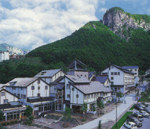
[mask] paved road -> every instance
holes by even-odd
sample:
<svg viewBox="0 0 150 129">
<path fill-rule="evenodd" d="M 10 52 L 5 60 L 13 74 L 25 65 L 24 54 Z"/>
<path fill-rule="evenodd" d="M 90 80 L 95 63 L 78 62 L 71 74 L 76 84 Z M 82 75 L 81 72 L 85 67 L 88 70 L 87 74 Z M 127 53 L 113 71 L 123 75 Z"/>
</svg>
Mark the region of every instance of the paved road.
<svg viewBox="0 0 150 129">
<path fill-rule="evenodd" d="M 110 112 L 106 114 L 101 117 L 87 123 L 83 125 L 79 125 L 79 126 L 72 128 L 75 129 L 92 129 L 98 126 L 99 120 L 101 120 L 102 124 L 109 121 L 115 121 L 116 117 L 116 109 L 115 109 Z M 126 96 L 125 101 L 126 99 L 126 103 L 123 103 L 118 106 L 118 119 L 124 112 L 125 114 L 126 110 L 130 108 L 132 104 L 133 105 L 136 101 L 135 100 L 135 96 L 133 95 L 128 95 L 130 96 Z"/>
</svg>

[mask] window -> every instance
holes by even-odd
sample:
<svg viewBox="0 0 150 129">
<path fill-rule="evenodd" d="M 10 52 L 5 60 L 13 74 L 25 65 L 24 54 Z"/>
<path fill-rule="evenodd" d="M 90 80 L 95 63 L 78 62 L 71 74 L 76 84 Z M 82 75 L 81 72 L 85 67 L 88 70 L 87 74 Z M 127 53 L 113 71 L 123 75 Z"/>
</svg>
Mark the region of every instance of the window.
<svg viewBox="0 0 150 129">
<path fill-rule="evenodd" d="M 39 79 L 37 83 L 40 84 L 40 80 Z"/>
<path fill-rule="evenodd" d="M 111 80 L 114 80 L 114 77 L 111 77 Z"/>
<path fill-rule="evenodd" d="M 68 93 L 67 98 L 70 98 L 70 95 Z"/>
<path fill-rule="evenodd" d="M 79 95 L 77 93 L 76 98 L 79 98 Z"/>
<path fill-rule="evenodd" d="M 46 91 L 48 88 L 48 86 L 45 86 Z"/>
<path fill-rule="evenodd" d="M 115 73 L 111 72 L 111 76 L 112 75 Z"/>
<path fill-rule="evenodd" d="M 70 87 L 70 84 L 67 84 L 67 89 L 71 88 Z"/>
<path fill-rule="evenodd" d="M 72 88 L 72 91 L 74 91 L 74 88 Z"/>
<path fill-rule="evenodd" d="M 38 87 L 38 90 L 40 90 L 40 87 Z"/>
<path fill-rule="evenodd" d="M 23 90 L 22 86 L 21 89 L 22 90 Z"/>
<path fill-rule="evenodd" d="M 40 93 L 38 93 L 37 96 L 40 97 Z"/>
<path fill-rule="evenodd" d="M 34 90 L 34 86 L 31 86 L 31 90 Z"/>
<path fill-rule="evenodd" d="M 16 87 L 12 87 L 13 90 L 16 90 Z"/>
<path fill-rule="evenodd" d="M 120 75 L 120 72 L 118 72 L 118 75 Z"/>
<path fill-rule="evenodd" d="M 88 95 L 88 99 L 90 99 L 90 95 Z"/>
<path fill-rule="evenodd" d="M 117 75 L 117 72 L 115 72 L 114 75 Z"/>
<path fill-rule="evenodd" d="M 111 85 L 114 85 L 114 82 L 111 82 Z"/>
<path fill-rule="evenodd" d="M 8 103 L 8 99 L 4 99 L 4 104 L 7 104 Z"/>
<path fill-rule="evenodd" d="M 5 96 L 5 92 L 1 92 L 1 96 Z"/>
</svg>

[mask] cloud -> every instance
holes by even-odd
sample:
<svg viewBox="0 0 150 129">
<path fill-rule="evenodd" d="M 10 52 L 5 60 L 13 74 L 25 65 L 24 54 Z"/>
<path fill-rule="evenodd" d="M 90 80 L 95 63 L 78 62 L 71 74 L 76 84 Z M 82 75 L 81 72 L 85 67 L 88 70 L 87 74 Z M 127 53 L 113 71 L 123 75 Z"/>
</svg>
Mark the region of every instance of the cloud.
<svg viewBox="0 0 150 129">
<path fill-rule="evenodd" d="M 65 37 L 73 32 L 78 29 L 86 23 L 92 20 L 98 20 L 95 14 L 97 6 L 98 0 L 91 1 L 91 0 L 78 1 L 76 0 L 20 0 L 10 0 L 12 1 L 6 0 L 7 4 L 9 4 L 9 8 L 2 4 L 2 1 L 0 0 L 0 43 L 5 42 L 21 48 L 33 49 L 44 44 L 52 42 Z"/>
<path fill-rule="evenodd" d="M 101 8 L 100 11 L 101 13 L 105 13 L 107 10 L 107 8 Z"/>
</svg>

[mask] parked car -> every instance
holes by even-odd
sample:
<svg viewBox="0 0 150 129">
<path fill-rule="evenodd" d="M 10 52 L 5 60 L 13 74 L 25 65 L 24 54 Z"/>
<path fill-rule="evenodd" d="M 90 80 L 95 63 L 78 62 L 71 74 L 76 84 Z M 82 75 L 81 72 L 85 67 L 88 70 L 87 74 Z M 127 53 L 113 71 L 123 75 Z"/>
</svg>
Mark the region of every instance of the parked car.
<svg viewBox="0 0 150 129">
<path fill-rule="evenodd" d="M 138 118 L 138 119 L 141 123 L 143 120 L 143 118 Z"/>
<path fill-rule="evenodd" d="M 142 122 L 141 122 L 135 117 L 131 115 L 127 117 L 128 122 L 133 122 L 137 125 L 135 126 L 141 127 L 142 126 Z"/>
<path fill-rule="evenodd" d="M 137 129 L 136 124 L 133 122 L 127 122 L 127 120 L 124 124 L 124 128 L 125 127 L 128 129 Z"/>
<path fill-rule="evenodd" d="M 143 110 L 150 114 L 150 108 L 146 108 Z"/>
<path fill-rule="evenodd" d="M 144 106 L 148 107 L 149 105 L 150 104 L 142 103 Z"/>
<path fill-rule="evenodd" d="M 138 110 L 143 110 L 144 108 L 138 104 L 137 104 L 133 106 L 135 107 L 134 108 Z"/>
<path fill-rule="evenodd" d="M 148 116 L 149 118 L 149 113 L 145 112 L 147 111 L 142 110 L 139 112 L 141 112 L 143 116 L 147 118 Z"/>
<path fill-rule="evenodd" d="M 138 112 L 136 112 L 132 114 L 133 116 L 139 118 L 143 118 L 143 114 Z"/>
</svg>

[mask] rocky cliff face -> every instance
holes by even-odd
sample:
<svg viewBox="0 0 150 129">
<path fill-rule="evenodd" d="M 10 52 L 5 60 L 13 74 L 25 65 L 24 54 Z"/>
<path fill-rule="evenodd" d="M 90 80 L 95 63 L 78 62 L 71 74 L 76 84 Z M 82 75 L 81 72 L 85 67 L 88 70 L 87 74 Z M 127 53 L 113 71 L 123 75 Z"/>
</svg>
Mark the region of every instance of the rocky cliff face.
<svg viewBox="0 0 150 129">
<path fill-rule="evenodd" d="M 134 15 L 127 13 L 123 10 L 120 8 L 112 8 L 106 12 L 103 18 L 103 24 L 109 27 L 113 32 L 117 34 L 121 37 L 127 40 L 130 38 L 131 34 L 131 32 L 133 29 L 142 28 L 147 31 L 150 30 L 150 24 L 149 19 L 150 21 L 150 16 L 145 15 L 141 16 L 143 15 Z"/>
<path fill-rule="evenodd" d="M 25 51 L 23 51 L 23 50 L 12 46 L 5 43 L 1 43 L 3 44 L 0 44 L 0 51 L 9 51 L 10 55 L 11 54 L 24 55 Z"/>
</svg>

